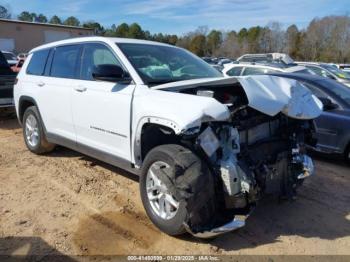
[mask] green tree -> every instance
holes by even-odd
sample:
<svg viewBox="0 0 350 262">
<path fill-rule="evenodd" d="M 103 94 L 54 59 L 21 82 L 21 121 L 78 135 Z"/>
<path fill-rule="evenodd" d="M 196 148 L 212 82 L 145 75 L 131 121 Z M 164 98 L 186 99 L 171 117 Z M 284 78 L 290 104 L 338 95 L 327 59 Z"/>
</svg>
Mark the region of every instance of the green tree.
<svg viewBox="0 0 350 262">
<path fill-rule="evenodd" d="M 32 22 L 33 20 L 32 14 L 26 11 L 23 11 L 18 17 L 19 20 L 23 21 Z"/>
<path fill-rule="evenodd" d="M 248 34 L 248 32 L 246 28 L 242 28 L 238 33 L 238 38 L 239 42 L 243 42 L 246 38 Z"/>
<path fill-rule="evenodd" d="M 300 46 L 300 34 L 298 29 L 296 25 L 293 24 L 287 28 L 286 35 L 286 50 L 290 56 L 294 58 L 298 57 L 299 50 Z"/>
<path fill-rule="evenodd" d="M 247 52 L 253 53 L 257 53 L 260 51 L 259 48 L 259 39 L 261 35 L 262 28 L 259 26 L 254 26 L 256 27 L 251 27 L 247 32 L 246 37 L 248 45 L 249 51 Z"/>
<path fill-rule="evenodd" d="M 144 39 L 144 32 L 139 24 L 135 23 L 134 23 L 130 25 L 129 28 L 128 36 L 129 38 Z"/>
<path fill-rule="evenodd" d="M 212 55 L 219 47 L 222 42 L 222 34 L 221 32 L 216 30 L 213 30 L 208 34 L 207 39 L 207 46 L 210 54 Z"/>
<path fill-rule="evenodd" d="M 128 37 L 129 35 L 129 25 L 125 23 L 120 24 L 118 27 L 116 27 L 115 31 L 115 35 L 118 37 Z"/>
<path fill-rule="evenodd" d="M 1 6 L 0 4 L 0 18 L 6 19 L 10 19 L 11 17 L 11 15 L 8 9 L 4 6 Z"/>
<path fill-rule="evenodd" d="M 50 19 L 49 23 L 52 24 L 62 24 L 62 22 L 60 18 L 56 15 L 55 15 Z"/>
<path fill-rule="evenodd" d="M 103 26 L 97 22 L 93 21 L 88 21 L 83 24 L 83 27 L 86 28 L 94 29 L 95 33 L 95 34 L 100 35 L 104 35 L 105 31 Z"/>
<path fill-rule="evenodd" d="M 46 16 L 42 14 L 39 14 L 36 19 L 37 22 L 46 23 L 48 22 L 48 20 Z"/>
<path fill-rule="evenodd" d="M 68 17 L 64 22 L 64 25 L 73 26 L 78 26 L 80 25 L 80 21 L 75 17 L 73 16 Z"/>
<path fill-rule="evenodd" d="M 189 46 L 189 50 L 199 56 L 204 56 L 206 53 L 206 39 L 205 35 L 199 34 L 200 35 L 195 35 L 192 39 Z"/>
</svg>

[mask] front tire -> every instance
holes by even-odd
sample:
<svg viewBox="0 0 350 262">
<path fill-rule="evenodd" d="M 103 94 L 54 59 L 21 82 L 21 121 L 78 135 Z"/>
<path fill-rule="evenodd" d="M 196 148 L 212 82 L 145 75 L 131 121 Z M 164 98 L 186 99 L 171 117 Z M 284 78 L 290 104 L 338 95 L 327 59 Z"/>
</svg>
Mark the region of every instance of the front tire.
<svg viewBox="0 0 350 262">
<path fill-rule="evenodd" d="M 32 152 L 36 154 L 42 154 L 50 152 L 55 148 L 54 144 L 48 142 L 46 138 L 41 120 L 38 109 L 34 105 L 26 109 L 24 113 L 23 120 L 23 134 L 25 143 L 28 149 Z"/>
<path fill-rule="evenodd" d="M 161 145 L 151 150 L 147 155 L 144 163 L 140 180 L 140 189 L 142 201 L 147 214 L 152 222 L 162 231 L 170 235 L 180 235 L 186 232 L 185 225 L 195 230 L 203 226 L 210 224 L 215 215 L 215 199 L 213 178 L 209 170 L 203 162 L 191 151 L 179 145 Z"/>
</svg>

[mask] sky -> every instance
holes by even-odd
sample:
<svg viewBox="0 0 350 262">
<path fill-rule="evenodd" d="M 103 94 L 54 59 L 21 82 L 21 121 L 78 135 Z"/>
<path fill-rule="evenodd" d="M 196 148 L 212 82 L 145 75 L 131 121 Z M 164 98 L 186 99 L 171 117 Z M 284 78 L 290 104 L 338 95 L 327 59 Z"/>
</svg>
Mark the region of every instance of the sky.
<svg viewBox="0 0 350 262">
<path fill-rule="evenodd" d="M 237 30 L 257 25 L 264 26 L 273 21 L 281 22 L 286 27 L 294 23 L 300 28 L 305 28 L 313 18 L 331 15 L 348 15 L 350 11 L 350 0 L 136 0 L 130 1 L 119 0 L 0 0 L 0 4 L 9 8 L 14 16 L 24 11 L 42 13 L 48 17 L 56 14 L 61 17 L 75 16 L 81 21 L 94 20 L 109 28 L 112 24 L 130 23 L 138 22 L 144 30 L 148 30 L 152 33 L 182 34 L 194 30 L 199 26 L 206 26 L 210 29 L 231 30 Z"/>
</svg>

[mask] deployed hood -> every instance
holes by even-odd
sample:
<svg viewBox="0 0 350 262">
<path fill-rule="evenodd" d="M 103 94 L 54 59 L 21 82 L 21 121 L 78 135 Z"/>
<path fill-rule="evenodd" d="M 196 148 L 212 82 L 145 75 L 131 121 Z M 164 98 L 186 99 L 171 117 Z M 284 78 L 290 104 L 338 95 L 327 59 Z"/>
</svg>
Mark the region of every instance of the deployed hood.
<svg viewBox="0 0 350 262">
<path fill-rule="evenodd" d="M 153 89 L 170 89 L 175 91 L 202 86 L 200 87 L 210 86 L 210 87 L 240 83 L 245 92 L 248 99 L 248 106 L 270 116 L 274 116 L 281 112 L 289 117 L 297 119 L 313 119 L 319 116 L 322 112 L 323 106 L 320 100 L 316 97 L 302 84 L 295 80 L 274 76 L 261 75 L 257 76 L 253 76 L 233 78 L 215 78 L 197 79 L 170 83 L 153 87 Z"/>
</svg>

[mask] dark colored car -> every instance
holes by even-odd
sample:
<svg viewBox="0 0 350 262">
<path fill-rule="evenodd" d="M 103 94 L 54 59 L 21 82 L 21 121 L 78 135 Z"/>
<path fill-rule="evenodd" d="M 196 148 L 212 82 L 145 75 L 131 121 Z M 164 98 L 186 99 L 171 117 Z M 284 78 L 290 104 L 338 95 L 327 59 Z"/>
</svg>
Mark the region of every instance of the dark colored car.
<svg viewBox="0 0 350 262">
<path fill-rule="evenodd" d="M 324 104 L 324 111 L 321 116 L 315 119 L 315 131 L 316 129 L 315 137 L 317 140 L 317 145 L 312 149 L 324 153 L 334 153 L 343 155 L 346 161 L 350 164 L 350 89 L 346 86 L 338 82 L 323 77 L 303 74 L 294 74 L 274 73 L 273 75 L 294 79 L 301 82 L 311 90 Z"/>
<path fill-rule="evenodd" d="M 0 50 L 0 108 L 8 107 L 12 107 L 14 106 L 13 97 L 13 88 L 15 80 L 17 74 L 13 72 L 8 64 L 6 59 Z"/>
</svg>

